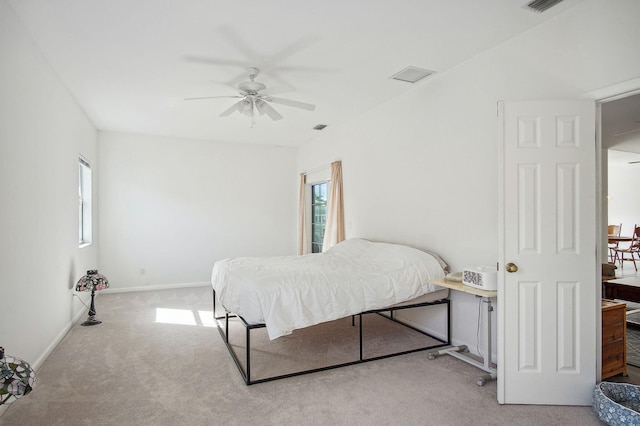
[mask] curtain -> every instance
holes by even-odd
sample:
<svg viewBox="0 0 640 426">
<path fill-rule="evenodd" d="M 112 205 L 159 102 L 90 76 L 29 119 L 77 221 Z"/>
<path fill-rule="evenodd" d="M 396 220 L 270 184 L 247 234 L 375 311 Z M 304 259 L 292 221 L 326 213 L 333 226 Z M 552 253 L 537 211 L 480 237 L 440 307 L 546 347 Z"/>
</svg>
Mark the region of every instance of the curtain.
<svg viewBox="0 0 640 426">
<path fill-rule="evenodd" d="M 306 174 L 301 172 L 300 177 L 299 204 L 299 231 L 298 252 L 300 255 L 308 253 L 307 235 L 306 222 Z"/>
<path fill-rule="evenodd" d="M 341 161 L 336 161 L 331 164 L 331 180 L 327 208 L 327 214 L 325 232 L 323 242 L 323 251 L 329 250 L 329 248 L 345 239 L 344 220 L 343 190 L 342 179 L 342 172 Z"/>
</svg>

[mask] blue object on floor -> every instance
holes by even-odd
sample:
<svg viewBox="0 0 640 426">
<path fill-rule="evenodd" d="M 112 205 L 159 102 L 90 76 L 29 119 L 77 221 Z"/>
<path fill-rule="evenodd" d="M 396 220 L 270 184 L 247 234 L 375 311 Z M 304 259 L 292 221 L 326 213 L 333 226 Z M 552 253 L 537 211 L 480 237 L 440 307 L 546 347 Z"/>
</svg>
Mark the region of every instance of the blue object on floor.
<svg viewBox="0 0 640 426">
<path fill-rule="evenodd" d="M 601 382 L 594 388 L 593 403 L 593 407 L 600 419 L 608 425 L 623 425 L 627 426 L 632 425 L 640 425 L 640 386 L 623 383 L 605 382 Z"/>
</svg>

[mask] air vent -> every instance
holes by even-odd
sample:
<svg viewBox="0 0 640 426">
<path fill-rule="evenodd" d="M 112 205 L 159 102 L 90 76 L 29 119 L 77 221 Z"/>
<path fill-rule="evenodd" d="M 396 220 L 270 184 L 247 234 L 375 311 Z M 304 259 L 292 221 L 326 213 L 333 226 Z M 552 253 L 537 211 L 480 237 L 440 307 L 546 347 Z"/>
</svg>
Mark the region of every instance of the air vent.
<svg viewBox="0 0 640 426">
<path fill-rule="evenodd" d="M 527 4 L 527 7 L 536 12 L 541 13 L 563 1 L 564 0 L 534 0 Z"/>
<path fill-rule="evenodd" d="M 328 126 L 325 124 L 319 124 L 315 126 L 312 128 L 315 130 L 322 130 Z"/>
<path fill-rule="evenodd" d="M 390 77 L 393 79 L 413 83 L 436 72 L 433 71 L 419 68 L 410 66 Z"/>
</svg>

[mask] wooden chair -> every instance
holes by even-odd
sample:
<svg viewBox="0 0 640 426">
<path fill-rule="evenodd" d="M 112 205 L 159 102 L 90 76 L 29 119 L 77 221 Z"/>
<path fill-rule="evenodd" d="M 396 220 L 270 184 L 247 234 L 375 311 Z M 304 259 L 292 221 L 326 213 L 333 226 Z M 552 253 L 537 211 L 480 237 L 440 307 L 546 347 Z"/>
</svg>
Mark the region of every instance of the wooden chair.
<svg viewBox="0 0 640 426">
<path fill-rule="evenodd" d="M 618 225 L 608 225 L 608 235 L 611 236 L 615 236 L 619 237 L 621 234 L 621 230 L 622 224 Z M 609 243 L 608 245 L 610 262 L 615 262 L 615 252 L 614 250 L 619 247 L 619 242 L 616 241 L 615 243 Z"/>
<path fill-rule="evenodd" d="M 640 227 L 636 224 L 634 227 L 634 231 L 632 235 L 632 239 L 629 246 L 630 247 L 622 248 L 619 247 L 614 249 L 615 254 L 614 259 L 618 261 L 623 268 L 623 261 L 632 261 L 634 265 L 635 270 L 637 271 L 636 257 L 637 255 L 640 262 Z M 629 257 L 625 257 L 625 254 L 629 255 Z"/>
</svg>

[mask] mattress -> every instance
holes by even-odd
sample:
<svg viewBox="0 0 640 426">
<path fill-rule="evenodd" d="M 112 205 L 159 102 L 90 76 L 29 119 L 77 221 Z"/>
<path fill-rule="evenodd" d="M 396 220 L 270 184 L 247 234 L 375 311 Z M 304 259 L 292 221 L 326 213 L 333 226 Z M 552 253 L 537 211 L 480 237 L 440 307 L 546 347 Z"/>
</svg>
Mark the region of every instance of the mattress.
<svg viewBox="0 0 640 426">
<path fill-rule="evenodd" d="M 445 274 L 443 262 L 435 255 L 403 245 L 373 242 L 361 239 L 350 239 L 336 245 L 324 253 L 295 256 L 256 258 L 249 257 L 224 259 L 215 263 L 212 272 L 212 284 L 220 303 L 226 311 L 239 315 L 250 324 L 265 323 L 270 340 L 290 333 L 294 330 L 371 310 L 381 309 L 402 303 L 413 303 L 419 297 L 443 289 L 427 282 L 432 279 L 442 279 Z M 441 292 L 435 300 L 442 299 L 447 294 Z"/>
</svg>

